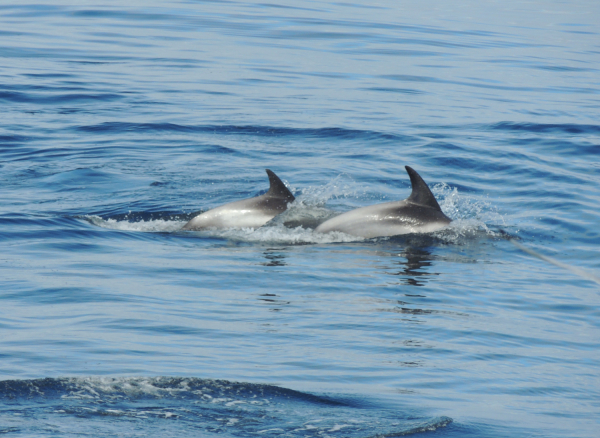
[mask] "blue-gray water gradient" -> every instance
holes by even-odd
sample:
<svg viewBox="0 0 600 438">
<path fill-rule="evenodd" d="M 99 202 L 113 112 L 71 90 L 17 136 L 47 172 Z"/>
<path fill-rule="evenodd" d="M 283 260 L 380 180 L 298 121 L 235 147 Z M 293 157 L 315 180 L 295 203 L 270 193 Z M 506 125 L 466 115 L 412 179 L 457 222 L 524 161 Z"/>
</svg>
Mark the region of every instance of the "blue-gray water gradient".
<svg viewBox="0 0 600 438">
<path fill-rule="evenodd" d="M 595 437 L 600 427 L 600 286 L 593 280 L 600 275 L 600 4 L 596 1 L 430 2 L 237 1 L 21 2 L 0 5 L 0 432 L 12 436 L 396 436 L 495 437 L 516 436 Z M 426 180 L 454 225 L 440 233 L 363 241 L 340 235 L 323 235 L 276 221 L 261 229 L 200 233 L 179 231 L 195 212 L 266 192 L 266 167 L 275 171 L 298 197 L 287 218 L 315 216 L 408 197 L 411 187 L 404 165 L 413 166 Z M 569 270 L 530 255 L 511 243 L 507 234 L 526 247 L 573 268 Z"/>
</svg>

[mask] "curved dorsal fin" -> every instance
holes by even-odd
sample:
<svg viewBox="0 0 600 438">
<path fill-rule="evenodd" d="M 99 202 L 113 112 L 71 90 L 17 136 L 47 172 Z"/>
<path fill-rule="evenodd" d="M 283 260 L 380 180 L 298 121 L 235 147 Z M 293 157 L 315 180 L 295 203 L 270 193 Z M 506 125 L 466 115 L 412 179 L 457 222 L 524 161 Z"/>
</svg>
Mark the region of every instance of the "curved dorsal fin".
<svg viewBox="0 0 600 438">
<path fill-rule="evenodd" d="M 294 196 L 284 184 L 276 174 L 269 169 L 266 169 L 269 178 L 270 184 L 270 188 L 267 194 L 268 196 L 287 199 L 289 202 L 293 202 L 295 198 Z"/>
<path fill-rule="evenodd" d="M 417 172 L 409 166 L 405 166 L 411 181 L 412 191 L 411 195 L 407 199 L 407 201 L 417 204 L 433 208 L 442 211 L 437 201 L 429 188 L 425 182 Z"/>
</svg>

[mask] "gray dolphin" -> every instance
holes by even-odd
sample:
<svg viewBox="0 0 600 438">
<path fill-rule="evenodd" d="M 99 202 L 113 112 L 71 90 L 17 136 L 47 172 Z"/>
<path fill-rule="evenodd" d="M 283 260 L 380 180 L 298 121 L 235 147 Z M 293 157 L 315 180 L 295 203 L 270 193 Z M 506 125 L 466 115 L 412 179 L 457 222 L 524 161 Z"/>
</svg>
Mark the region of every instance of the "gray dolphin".
<svg viewBox="0 0 600 438">
<path fill-rule="evenodd" d="M 200 214 L 189 221 L 181 230 L 194 230 L 236 228 L 258 228 L 265 224 L 270 220 L 287 209 L 287 204 L 293 202 L 295 198 L 275 173 L 266 168 L 270 183 L 270 188 L 267 193 L 256 197 L 233 202 L 212 209 Z"/>
<path fill-rule="evenodd" d="M 412 193 L 406 200 L 384 203 L 355 209 L 332 218 L 319 225 L 314 231 L 324 233 L 338 231 L 357 236 L 367 238 L 386 236 L 391 236 L 410 233 L 424 233 L 436 231 L 448 225 L 451 221 L 442 211 L 434 196 L 427 185 L 417 172 L 409 166 L 405 166 L 411 181 Z"/>
</svg>

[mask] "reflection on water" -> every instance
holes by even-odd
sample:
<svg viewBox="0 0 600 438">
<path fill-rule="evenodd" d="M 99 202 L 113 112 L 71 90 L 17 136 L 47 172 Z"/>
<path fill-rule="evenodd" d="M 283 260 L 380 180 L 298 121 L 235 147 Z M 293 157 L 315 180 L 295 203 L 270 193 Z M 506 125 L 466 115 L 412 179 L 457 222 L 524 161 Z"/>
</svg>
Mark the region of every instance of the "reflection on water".
<svg viewBox="0 0 600 438">
<path fill-rule="evenodd" d="M 396 256 L 406 260 L 394 259 L 390 260 L 392 266 L 384 267 L 384 273 L 387 275 L 392 275 L 400 277 L 397 282 L 391 284 L 397 284 L 415 286 L 424 286 L 427 282 L 427 277 L 440 274 L 428 271 L 432 265 L 433 257 L 430 251 L 420 248 L 407 247 Z"/>
<path fill-rule="evenodd" d="M 290 301 L 284 301 L 276 298 L 279 296 L 276 294 L 266 293 L 259 296 L 258 300 L 265 302 L 270 306 L 269 310 L 274 311 L 281 311 L 284 305 L 290 305 Z"/>
<path fill-rule="evenodd" d="M 267 261 L 260 264 L 266 266 L 287 266 L 285 260 L 287 256 L 285 252 L 288 248 L 268 248 L 263 254 L 263 255 Z"/>
<path fill-rule="evenodd" d="M 409 367 L 411 368 L 422 367 L 426 366 L 424 361 L 386 361 L 383 363 L 389 364 L 393 364 L 402 367 Z"/>
<path fill-rule="evenodd" d="M 259 264 L 263 266 L 275 267 L 288 266 L 285 260 L 287 257 L 287 248 L 267 248 L 263 253 L 263 257 L 267 260 Z M 278 312 L 282 310 L 283 306 L 290 304 L 290 302 L 278 299 L 278 295 L 273 293 L 266 293 L 259 295 L 258 300 L 268 304 L 270 311 Z"/>
<path fill-rule="evenodd" d="M 402 307 L 400 307 L 393 310 L 399 313 L 413 315 L 427 315 L 435 313 L 438 313 L 438 311 L 429 309 L 414 309 Z"/>
</svg>

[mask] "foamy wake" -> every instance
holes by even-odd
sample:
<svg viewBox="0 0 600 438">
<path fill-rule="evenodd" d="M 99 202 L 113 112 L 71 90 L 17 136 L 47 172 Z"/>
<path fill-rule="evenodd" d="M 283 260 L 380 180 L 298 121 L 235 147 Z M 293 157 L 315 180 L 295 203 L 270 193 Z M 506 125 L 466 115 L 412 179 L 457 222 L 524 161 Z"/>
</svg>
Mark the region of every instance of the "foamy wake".
<svg viewBox="0 0 600 438">
<path fill-rule="evenodd" d="M 200 237 L 220 238 L 234 241 L 294 244 L 307 244 L 349 242 L 359 241 L 364 239 L 339 232 L 324 234 L 315 232 L 311 229 L 304 228 L 300 226 L 289 228 L 281 224 L 268 225 L 257 229 L 246 228 L 217 230 L 193 231 L 180 231 L 187 222 L 178 220 L 143 220 L 136 222 L 130 222 L 126 220 L 104 219 L 98 216 L 86 216 L 85 219 L 94 225 L 108 229 L 123 231 L 162 233 L 174 233 L 179 232 Z"/>
<path fill-rule="evenodd" d="M 179 231 L 187 222 L 179 220 L 165 220 L 161 219 L 149 220 L 144 220 L 133 222 L 127 220 L 105 219 L 95 215 L 84 216 L 86 220 L 94 225 L 104 228 L 115 230 L 126 231 L 148 232 L 169 233 Z"/>
</svg>

